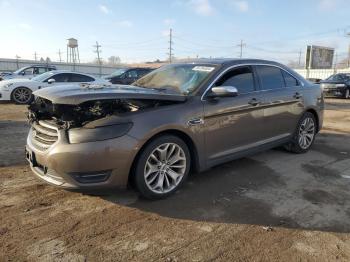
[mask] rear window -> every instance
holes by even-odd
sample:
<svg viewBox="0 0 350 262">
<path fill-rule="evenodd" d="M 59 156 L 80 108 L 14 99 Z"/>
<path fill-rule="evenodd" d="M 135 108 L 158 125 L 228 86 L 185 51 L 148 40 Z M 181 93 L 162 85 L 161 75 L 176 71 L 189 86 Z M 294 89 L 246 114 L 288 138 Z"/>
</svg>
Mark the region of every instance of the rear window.
<svg viewBox="0 0 350 262">
<path fill-rule="evenodd" d="M 257 66 L 257 72 L 259 76 L 261 82 L 261 86 L 262 90 L 270 90 L 279 89 L 285 87 L 284 79 L 282 74 L 281 69 L 271 66 Z"/>
<path fill-rule="evenodd" d="M 299 86 L 299 81 L 291 75 L 285 71 L 283 69 L 282 71 L 284 78 L 285 82 L 285 86 L 288 87 Z"/>
<path fill-rule="evenodd" d="M 71 77 L 70 82 L 90 82 L 94 81 L 94 79 L 88 76 L 79 74 L 71 74 Z"/>
</svg>

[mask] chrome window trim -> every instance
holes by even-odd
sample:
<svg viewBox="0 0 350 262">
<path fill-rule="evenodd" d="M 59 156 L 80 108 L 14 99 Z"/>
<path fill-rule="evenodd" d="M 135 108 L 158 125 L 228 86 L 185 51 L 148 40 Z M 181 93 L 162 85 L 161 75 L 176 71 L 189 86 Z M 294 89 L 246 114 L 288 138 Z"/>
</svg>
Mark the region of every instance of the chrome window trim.
<svg viewBox="0 0 350 262">
<path fill-rule="evenodd" d="M 296 77 L 292 74 L 287 71 L 283 68 L 277 65 L 262 63 L 247 63 L 243 64 L 239 64 L 231 66 L 226 69 L 222 72 L 212 81 L 208 87 L 203 93 L 201 97 L 201 101 L 205 101 L 204 97 L 213 86 L 217 80 L 221 77 L 228 71 L 235 68 L 243 66 L 269 66 L 279 68 L 279 69 L 284 71 L 296 79 L 300 84 L 303 88 L 305 86 L 303 82 L 301 81 Z M 279 89 L 269 89 L 267 90 L 256 90 L 252 92 L 246 93 L 243 94 L 248 94 L 252 93 L 266 91 L 277 90 Z M 293 88 L 291 87 L 283 87 L 286 88 Z"/>
</svg>

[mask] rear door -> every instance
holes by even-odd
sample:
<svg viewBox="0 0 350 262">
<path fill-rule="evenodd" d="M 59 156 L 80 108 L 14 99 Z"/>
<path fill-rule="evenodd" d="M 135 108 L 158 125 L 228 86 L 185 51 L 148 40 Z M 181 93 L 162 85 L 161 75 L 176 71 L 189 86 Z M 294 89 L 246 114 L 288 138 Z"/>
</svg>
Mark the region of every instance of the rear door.
<svg viewBox="0 0 350 262">
<path fill-rule="evenodd" d="M 290 136 L 295 130 L 299 119 L 304 109 L 303 103 L 302 88 L 298 80 L 286 71 L 276 66 L 264 65 L 256 65 L 255 69 L 259 78 L 260 88 L 262 91 L 265 105 L 264 112 L 264 138 L 272 141 L 284 138 Z"/>
<path fill-rule="evenodd" d="M 257 83 L 253 73 L 252 67 L 248 66 L 241 66 L 228 71 L 214 83 L 213 87 L 218 86 L 235 86 L 238 90 L 238 96 L 213 99 L 203 98 L 204 110 L 204 118 L 205 138 L 207 153 L 209 164 L 215 164 L 230 157 L 234 154 L 254 147 L 262 140 L 261 132 L 263 113 L 262 95 L 257 89 Z"/>
</svg>

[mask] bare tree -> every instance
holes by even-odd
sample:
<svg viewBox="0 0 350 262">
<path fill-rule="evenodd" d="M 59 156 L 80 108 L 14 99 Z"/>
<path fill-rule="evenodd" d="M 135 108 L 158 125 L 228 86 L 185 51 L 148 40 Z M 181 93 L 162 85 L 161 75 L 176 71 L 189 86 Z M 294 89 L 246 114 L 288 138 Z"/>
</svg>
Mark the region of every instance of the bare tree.
<svg viewBox="0 0 350 262">
<path fill-rule="evenodd" d="M 108 58 L 108 64 L 113 65 L 117 65 L 121 63 L 121 60 L 119 56 L 112 56 Z"/>
</svg>

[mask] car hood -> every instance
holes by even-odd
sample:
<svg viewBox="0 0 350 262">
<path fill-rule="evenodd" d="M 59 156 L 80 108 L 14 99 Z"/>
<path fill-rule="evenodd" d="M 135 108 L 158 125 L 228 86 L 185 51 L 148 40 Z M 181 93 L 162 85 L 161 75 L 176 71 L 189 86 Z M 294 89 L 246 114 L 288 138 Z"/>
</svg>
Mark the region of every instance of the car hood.
<svg viewBox="0 0 350 262">
<path fill-rule="evenodd" d="M 168 93 L 155 90 L 156 89 L 150 89 L 133 86 L 119 85 L 102 85 L 74 84 L 76 85 L 48 87 L 34 92 L 33 95 L 49 100 L 55 104 L 64 104 L 77 105 L 88 101 L 110 99 L 141 99 L 152 100 L 175 101 L 182 102 L 186 100 L 186 96 L 179 94 Z"/>
<path fill-rule="evenodd" d="M 0 82 L 0 85 L 4 85 L 12 83 L 14 84 L 15 83 L 22 83 L 24 84 L 30 82 L 28 83 L 33 83 L 33 80 L 27 79 L 22 79 L 24 78 L 20 79 L 15 78 L 13 79 L 7 79 L 5 78 L 4 80 Z"/>
</svg>

